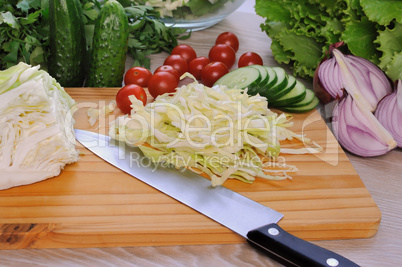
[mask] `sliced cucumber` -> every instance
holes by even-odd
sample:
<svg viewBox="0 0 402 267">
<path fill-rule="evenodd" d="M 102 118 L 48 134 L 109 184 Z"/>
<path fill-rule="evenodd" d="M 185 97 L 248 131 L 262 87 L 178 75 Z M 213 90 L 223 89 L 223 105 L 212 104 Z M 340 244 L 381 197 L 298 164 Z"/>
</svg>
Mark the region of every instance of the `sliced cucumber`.
<svg viewBox="0 0 402 267">
<path fill-rule="evenodd" d="M 268 89 L 272 87 L 277 82 L 278 78 L 276 73 L 272 67 L 265 66 L 266 69 L 268 73 L 269 78 L 270 79 L 266 81 L 265 87 Z"/>
<path fill-rule="evenodd" d="M 261 80 L 261 78 L 259 70 L 255 68 L 247 67 L 244 67 L 233 70 L 226 74 L 216 81 L 214 85 L 225 85 L 229 88 L 236 88 L 234 87 L 241 89 L 249 88 L 255 86 L 257 86 Z"/>
<path fill-rule="evenodd" d="M 295 106 L 279 107 L 279 109 L 285 112 L 296 113 L 304 113 L 312 110 L 318 105 L 319 101 L 319 99 L 315 96 L 314 96 L 312 101 L 308 104 L 303 106 Z"/>
<path fill-rule="evenodd" d="M 296 108 L 294 107 L 301 107 L 309 105 L 316 97 L 315 98 L 315 94 L 313 90 L 309 89 L 306 88 L 306 94 L 304 98 L 304 99 L 299 102 L 295 103 L 288 107 Z"/>
<path fill-rule="evenodd" d="M 268 102 L 270 106 L 275 107 L 280 107 L 289 106 L 293 104 L 297 103 L 303 100 L 306 94 L 306 89 L 304 85 L 301 82 L 297 81 L 295 87 L 289 92 L 280 98 L 274 101 Z"/>
<path fill-rule="evenodd" d="M 267 86 L 262 89 L 260 94 L 264 96 L 269 100 L 267 101 L 273 101 L 272 96 L 282 90 L 287 86 L 288 80 L 288 76 L 285 71 L 284 69 L 277 67 L 273 67 L 272 69 L 274 72 L 276 76 L 276 83 L 271 86 Z"/>
<path fill-rule="evenodd" d="M 278 91 L 283 89 L 287 86 L 289 77 L 283 68 L 277 67 L 273 67 L 274 72 L 276 73 L 277 79 L 276 83 L 270 88 L 269 87 L 269 91 Z"/>
<path fill-rule="evenodd" d="M 249 68 L 253 68 L 257 69 L 260 73 L 260 80 L 258 84 L 251 84 L 248 89 L 248 94 L 251 95 L 255 95 L 259 94 L 264 87 L 266 83 L 269 78 L 266 68 L 260 65 L 252 65 L 250 66 L 246 66 Z"/>
<path fill-rule="evenodd" d="M 265 85 L 269 79 L 268 72 L 266 68 L 260 65 L 252 65 L 247 67 L 256 68 L 260 73 L 261 79 L 259 84 L 258 85 L 261 89 L 261 85 L 262 85 L 266 86 Z"/>
<path fill-rule="evenodd" d="M 272 92 L 272 95 L 269 96 L 269 100 L 274 101 L 278 100 L 280 98 L 290 92 L 295 87 L 297 82 L 295 77 L 291 75 L 288 76 L 287 86 L 281 90 L 275 91 L 277 92 Z"/>
</svg>

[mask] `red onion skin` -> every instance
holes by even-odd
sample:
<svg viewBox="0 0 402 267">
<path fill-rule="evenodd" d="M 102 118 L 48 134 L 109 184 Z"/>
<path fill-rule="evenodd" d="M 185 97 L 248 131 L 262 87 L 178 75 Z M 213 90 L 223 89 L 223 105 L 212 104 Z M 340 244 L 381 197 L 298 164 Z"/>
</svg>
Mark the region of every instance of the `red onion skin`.
<svg viewBox="0 0 402 267">
<path fill-rule="evenodd" d="M 333 101 L 334 99 L 327 91 L 322 84 L 319 78 L 318 73 L 321 66 L 322 61 L 317 67 L 314 74 L 313 83 L 313 90 L 315 93 L 315 94 L 322 104 L 327 104 Z"/>
<path fill-rule="evenodd" d="M 397 145 L 390 135 L 377 121 L 373 114 L 366 110 L 362 110 L 353 99 L 350 95 L 348 95 L 337 103 L 334 109 L 332 126 L 334 134 L 343 148 L 356 155 L 363 157 L 372 157 L 385 154 Z"/>
<path fill-rule="evenodd" d="M 398 80 L 396 84 L 396 90 L 392 93 L 383 98 L 378 105 L 376 110 L 375 115 L 378 120 L 391 134 L 397 143 L 398 147 L 402 148 L 402 81 Z"/>
<path fill-rule="evenodd" d="M 331 58 L 330 54 L 331 55 L 333 50 L 343 46 L 345 42 L 341 41 L 330 45 L 328 51 L 327 51 L 325 56 L 318 65 L 315 71 L 313 79 L 313 90 L 315 94 L 322 104 L 327 104 L 333 101 L 336 97 L 336 96 L 330 94 L 326 89 L 321 82 L 318 74 L 320 70 L 322 63 Z M 341 97 L 343 94 L 343 89 L 339 88 L 342 92 Z"/>
</svg>

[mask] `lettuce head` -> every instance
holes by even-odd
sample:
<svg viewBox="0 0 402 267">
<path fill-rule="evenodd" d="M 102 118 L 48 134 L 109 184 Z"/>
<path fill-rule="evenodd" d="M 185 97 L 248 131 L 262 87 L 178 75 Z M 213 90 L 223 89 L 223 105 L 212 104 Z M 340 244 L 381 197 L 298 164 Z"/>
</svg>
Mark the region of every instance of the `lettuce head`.
<svg viewBox="0 0 402 267">
<path fill-rule="evenodd" d="M 294 76 L 312 79 L 316 68 L 325 55 L 330 45 L 342 41 L 347 45 L 347 50 L 354 55 L 365 58 L 376 64 L 394 81 L 401 79 L 402 55 L 402 2 L 391 0 L 302 0 L 298 1 L 288 0 L 256 0 L 255 10 L 258 15 L 266 19 L 261 28 L 272 39 L 271 48 L 272 52 L 277 62 L 293 65 Z"/>
</svg>

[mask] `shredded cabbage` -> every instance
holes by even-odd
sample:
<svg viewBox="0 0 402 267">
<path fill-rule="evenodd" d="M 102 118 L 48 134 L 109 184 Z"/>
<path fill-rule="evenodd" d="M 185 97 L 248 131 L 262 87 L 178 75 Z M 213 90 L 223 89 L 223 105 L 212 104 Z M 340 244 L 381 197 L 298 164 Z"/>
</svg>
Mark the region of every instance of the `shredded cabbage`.
<svg viewBox="0 0 402 267">
<path fill-rule="evenodd" d="M 1 131 L 0 138 L 0 190 L 15 186 L 33 183 L 48 178 L 59 175 L 62 168 L 67 164 L 78 160 L 78 152 L 75 148 L 75 137 L 73 127 L 74 121 L 72 117 L 75 102 L 53 78 L 46 72 L 36 67 L 32 67 L 24 63 L 20 63 L 4 71 L 0 71 L 0 127 Z"/>
<path fill-rule="evenodd" d="M 91 126 L 94 126 L 95 124 L 98 120 L 101 114 L 102 115 L 108 115 L 114 112 L 114 111 L 117 107 L 117 105 L 116 100 L 112 100 L 106 105 L 102 108 L 96 109 L 98 108 L 90 108 L 87 110 L 88 120 Z"/>
<path fill-rule="evenodd" d="M 269 179 L 281 179 L 290 178 L 287 172 L 295 172 L 297 168 L 277 161 L 281 149 L 280 141 L 300 137 L 288 129 L 292 124 L 289 117 L 284 114 L 278 114 L 268 109 L 266 98 L 259 95 L 251 96 L 247 94 L 247 90 L 231 89 L 224 86 L 215 86 L 211 88 L 195 82 L 181 87 L 173 94 L 165 94 L 157 97 L 155 101 L 145 106 L 133 96 L 130 96 L 133 109 L 131 114 L 117 118 L 111 125 L 109 134 L 112 138 L 140 148 L 143 153 L 155 163 L 167 163 L 179 168 L 183 167 L 197 172 L 207 174 L 211 179 L 213 186 L 222 185 L 227 179 L 232 178 L 251 183 L 258 177 Z"/>
</svg>

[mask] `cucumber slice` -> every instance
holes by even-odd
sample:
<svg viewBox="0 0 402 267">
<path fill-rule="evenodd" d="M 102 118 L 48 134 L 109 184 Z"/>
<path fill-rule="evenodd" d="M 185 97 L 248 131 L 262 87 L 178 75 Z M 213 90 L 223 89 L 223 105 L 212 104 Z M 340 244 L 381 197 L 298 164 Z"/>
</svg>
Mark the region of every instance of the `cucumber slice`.
<svg viewBox="0 0 402 267">
<path fill-rule="evenodd" d="M 216 81 L 214 85 L 225 85 L 229 88 L 235 88 L 243 89 L 258 85 L 261 80 L 261 78 L 259 70 L 255 68 L 247 67 L 244 67 L 233 70 L 226 74 Z"/>
<path fill-rule="evenodd" d="M 281 90 L 279 90 L 276 92 L 272 92 L 272 95 L 270 95 L 268 100 L 275 101 L 277 100 L 291 91 L 295 87 L 297 82 L 295 77 L 290 75 L 288 77 L 287 86 Z"/>
<path fill-rule="evenodd" d="M 304 113 L 312 110 L 318 105 L 319 101 L 319 100 L 315 95 L 313 99 L 308 105 L 296 107 L 291 106 L 285 107 L 279 107 L 279 109 L 285 112 L 296 113 Z"/>
<path fill-rule="evenodd" d="M 299 102 L 295 103 L 288 107 L 294 108 L 299 107 L 303 107 L 308 105 L 316 98 L 313 90 L 309 89 L 306 88 L 306 94 L 304 98 L 304 99 Z"/>
<path fill-rule="evenodd" d="M 295 86 L 290 92 L 278 99 L 268 104 L 272 106 L 273 107 L 282 107 L 289 106 L 293 104 L 297 103 L 303 100 L 306 94 L 306 89 L 304 85 L 301 82 L 297 81 Z"/>
<path fill-rule="evenodd" d="M 270 88 L 269 87 L 269 91 L 276 91 L 283 90 L 287 85 L 288 81 L 288 77 L 289 77 L 283 68 L 277 67 L 273 67 L 274 72 L 276 73 L 277 79 L 276 83 Z"/>
<path fill-rule="evenodd" d="M 269 79 L 268 73 L 267 69 L 263 66 L 259 65 L 252 65 L 247 67 L 256 68 L 260 73 L 261 79 L 259 85 L 264 85 L 265 87 L 265 85 Z"/>
<path fill-rule="evenodd" d="M 268 86 L 261 90 L 261 95 L 265 96 L 268 100 L 269 101 L 273 101 L 272 96 L 276 94 L 287 86 L 288 80 L 288 76 L 284 69 L 283 69 L 279 67 L 273 67 L 272 69 L 276 76 L 276 82 L 272 86 Z"/>
<path fill-rule="evenodd" d="M 266 68 L 269 78 L 266 82 L 266 83 L 263 87 L 267 88 L 267 91 L 270 88 L 277 82 L 278 78 L 276 74 L 276 73 L 272 67 L 264 66 Z"/>
<path fill-rule="evenodd" d="M 257 69 L 260 73 L 260 82 L 257 84 L 251 84 L 248 89 L 248 94 L 251 95 L 255 95 L 260 93 L 263 89 L 265 85 L 269 79 L 268 72 L 266 68 L 260 65 L 252 65 L 250 66 L 246 66 L 248 67 Z"/>
</svg>

